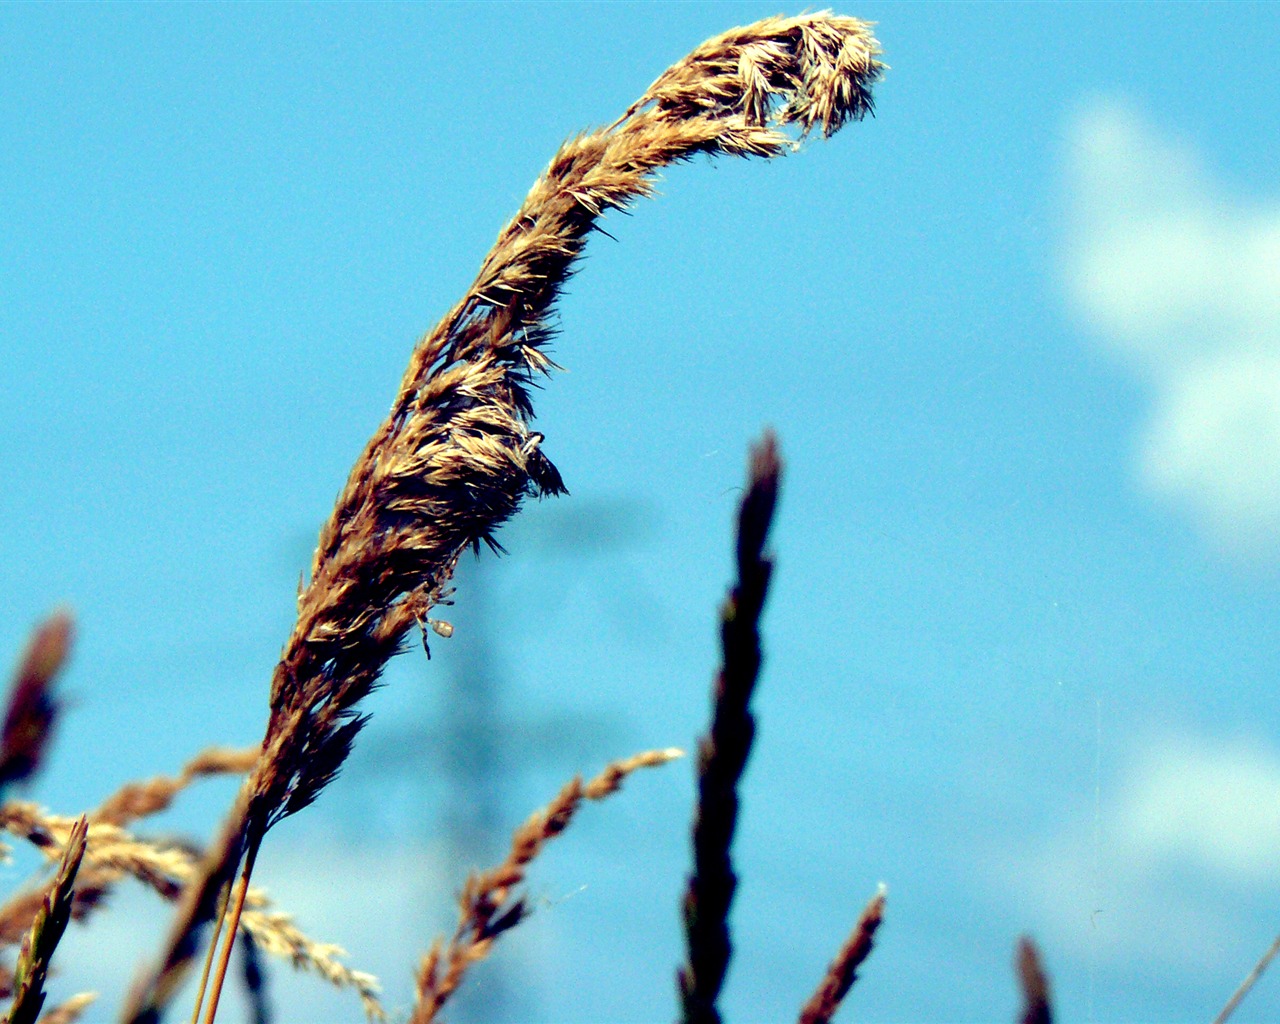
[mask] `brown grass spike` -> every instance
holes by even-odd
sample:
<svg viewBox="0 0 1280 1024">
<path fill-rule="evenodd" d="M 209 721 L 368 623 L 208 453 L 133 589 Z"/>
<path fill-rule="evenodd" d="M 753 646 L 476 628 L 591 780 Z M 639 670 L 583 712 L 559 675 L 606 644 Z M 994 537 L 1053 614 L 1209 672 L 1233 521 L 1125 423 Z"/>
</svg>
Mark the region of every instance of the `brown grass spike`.
<svg viewBox="0 0 1280 1024">
<path fill-rule="evenodd" d="M 875 935 L 882 922 L 885 903 L 883 886 L 880 892 L 869 901 L 848 939 L 833 961 L 818 988 L 799 1014 L 799 1024 L 829 1024 L 857 977 L 857 970 L 871 952 Z"/>
<path fill-rule="evenodd" d="M 320 535 L 308 583 L 298 597 L 298 618 L 274 673 L 263 753 L 226 831 L 234 836 L 218 845 L 230 863 L 210 859 L 198 896 L 185 902 L 154 975 L 140 983 L 124 1019 L 144 1022 L 160 1013 L 159 974 L 176 968 L 175 947 L 191 945 L 212 914 L 220 885 L 235 874 L 242 849 L 255 850 L 270 826 L 310 804 L 338 772 L 365 720 L 356 709 L 405 637 L 445 596 L 457 560 L 468 547 L 495 546 L 494 534 L 530 494 L 562 493 L 562 478 L 542 451 L 543 435 L 531 429 L 533 380 L 555 367 L 547 354 L 555 299 L 602 213 L 649 195 L 659 169 L 699 154 L 773 157 L 789 151 L 795 143 L 787 125 L 802 136 L 817 128 L 827 135 L 871 111 L 871 85 L 880 77 L 879 49 L 866 24 L 851 18 L 814 14 L 765 20 L 708 41 L 668 71 L 612 126 L 565 142 L 487 256 L 466 295 L 415 348 L 388 417 L 366 445 Z"/>
<path fill-rule="evenodd" d="M 509 854 L 500 866 L 469 876 L 459 898 L 459 924 L 447 947 L 437 940 L 422 959 L 417 974 L 417 1001 L 408 1024 L 432 1024 L 448 999 L 457 991 L 469 966 L 487 957 L 497 937 L 523 920 L 529 911 L 524 896 L 511 900 L 512 889 L 524 880 L 527 867 L 549 841 L 564 831 L 585 799 L 598 801 L 618 791 L 624 778 L 640 768 L 662 765 L 683 755 L 679 749 L 645 751 L 625 760 L 612 762 L 594 779 L 584 785 L 580 777 L 570 781 L 550 804 L 534 814 L 514 832 Z"/>
<path fill-rule="evenodd" d="M 739 509 L 737 537 L 738 579 L 720 612 L 723 664 L 715 682 L 712 721 L 709 734 L 700 741 L 698 761 L 698 798 L 693 827 L 694 866 L 683 901 L 683 917 L 688 950 L 686 963 L 677 974 L 684 1024 L 719 1024 L 720 1018 L 716 1004 L 732 953 L 728 916 L 737 883 L 729 855 L 739 808 L 737 788 L 753 743 L 755 724 L 748 707 L 761 664 L 759 625 L 773 564 L 763 553 L 777 498 L 781 469 L 775 438 L 769 431 L 751 452 L 748 487 Z"/>
<path fill-rule="evenodd" d="M 75 878 L 85 852 L 88 827 L 87 820 L 81 816 L 72 830 L 57 873 L 22 945 L 14 974 L 14 999 L 3 1024 L 35 1024 L 45 1000 L 44 984 L 53 954 L 71 917 Z"/>
</svg>

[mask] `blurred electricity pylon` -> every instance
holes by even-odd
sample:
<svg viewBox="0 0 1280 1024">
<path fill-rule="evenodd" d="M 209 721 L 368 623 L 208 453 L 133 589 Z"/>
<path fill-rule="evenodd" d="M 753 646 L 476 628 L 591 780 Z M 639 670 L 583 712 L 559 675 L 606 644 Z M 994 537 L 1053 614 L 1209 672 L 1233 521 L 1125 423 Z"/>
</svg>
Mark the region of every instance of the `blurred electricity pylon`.
<svg viewBox="0 0 1280 1024">
<path fill-rule="evenodd" d="M 533 505 L 498 535 L 512 557 L 494 558 L 487 550 L 478 558 L 464 557 L 456 574 L 457 616 L 444 607 L 433 613 L 456 624 L 455 635 L 448 641 L 428 633 L 433 662 L 423 671 L 441 697 L 437 722 L 422 719 L 380 723 L 365 764 L 375 764 L 383 785 L 389 773 L 409 785 L 418 819 L 432 823 L 432 836 L 443 838 L 452 891 L 458 891 L 469 871 L 494 865 L 505 855 L 511 831 L 534 807 L 512 807 L 508 797 L 523 775 L 536 768 L 562 769 L 565 780 L 616 753 L 619 723 L 572 709 L 546 709 L 532 717 L 512 710 L 508 697 L 511 679 L 502 654 L 537 629 L 546 628 L 541 616 L 554 616 L 557 603 L 567 600 L 566 576 L 581 576 L 582 562 L 643 541 L 649 523 L 643 507 L 632 502 L 576 499 Z M 517 1020 L 527 1017 L 532 1007 L 519 1005 L 521 989 L 497 961 L 476 970 L 449 1005 L 448 1018 L 457 1022 Z M 539 622 L 502 614 L 499 583 L 532 567 L 542 580 L 556 580 L 560 585 L 538 594 Z M 436 814 L 427 806 L 442 784 L 443 794 Z"/>
</svg>

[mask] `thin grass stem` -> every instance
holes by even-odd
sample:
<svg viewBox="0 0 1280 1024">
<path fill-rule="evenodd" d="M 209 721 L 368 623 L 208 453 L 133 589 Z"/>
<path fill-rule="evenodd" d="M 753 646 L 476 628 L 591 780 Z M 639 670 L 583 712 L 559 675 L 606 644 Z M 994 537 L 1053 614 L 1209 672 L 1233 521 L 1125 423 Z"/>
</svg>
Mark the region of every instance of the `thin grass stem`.
<svg viewBox="0 0 1280 1024">
<path fill-rule="evenodd" d="M 204 1024 L 214 1024 L 222 990 L 224 985 L 234 944 L 238 932 L 256 856 L 261 842 L 261 835 L 251 836 L 245 855 L 242 869 L 229 903 L 230 907 L 226 929 L 226 936 L 212 981 Z"/>
<path fill-rule="evenodd" d="M 222 893 L 219 899 L 219 908 L 208 944 L 190 1020 L 190 1024 L 198 1024 L 200 1014 L 204 1001 L 213 963 L 226 916 L 230 885 L 223 887 Z"/>
<path fill-rule="evenodd" d="M 1213 1024 L 1225 1024 L 1257 982 L 1270 964 L 1280 953 L 1280 936 L 1278 936 L 1226 1003 L 1222 1010 L 1214 1020 Z"/>
</svg>

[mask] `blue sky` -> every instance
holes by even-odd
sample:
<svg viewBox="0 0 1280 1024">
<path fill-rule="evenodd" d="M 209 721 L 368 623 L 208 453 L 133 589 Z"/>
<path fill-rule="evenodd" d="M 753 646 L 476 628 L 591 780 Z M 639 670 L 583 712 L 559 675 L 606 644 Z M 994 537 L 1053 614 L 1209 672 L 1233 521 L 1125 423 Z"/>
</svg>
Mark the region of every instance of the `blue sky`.
<svg viewBox="0 0 1280 1024">
<path fill-rule="evenodd" d="M 865 1021 L 1012 1019 L 1012 942 L 1024 931 L 1041 941 L 1064 1019 L 1209 1020 L 1280 927 L 1280 718 L 1272 698 L 1280 667 L 1280 251 L 1278 9 L 1271 4 L 868 5 L 840 10 L 875 21 L 890 66 L 873 119 L 779 162 L 695 162 L 665 174 L 660 197 L 608 222 L 561 303 L 560 373 L 538 397 L 539 426 L 573 496 L 534 506 L 503 535 L 511 556 L 467 571 L 450 615 L 458 633 L 394 664 L 349 771 L 316 806 L 273 832 L 258 878 L 315 936 L 340 943 L 404 1007 L 415 957 L 449 920 L 458 877 L 442 843 L 441 692 L 482 658 L 499 689 L 499 837 L 576 773 L 646 746 L 691 745 L 705 718 L 718 604 L 730 572 L 730 523 L 749 441 L 773 424 L 787 460 L 756 749 L 745 788 L 728 1016 L 744 1023 L 792 1017 L 878 882 L 889 885 L 888 923 L 846 1014 Z M 87 806 L 127 779 L 172 771 L 204 744 L 256 742 L 265 721 L 266 680 L 290 624 L 296 579 L 349 465 L 386 410 L 411 345 L 463 291 L 488 246 L 563 136 L 613 119 L 667 65 L 716 32 L 775 13 L 775 4 L 0 6 L 0 354 L 6 415 L 0 419 L 0 645 L 15 657 L 31 624 L 61 602 L 81 623 L 57 751 L 30 796 L 62 814 Z M 537 911 L 495 958 L 509 1020 L 671 1020 L 691 786 L 687 761 L 647 775 L 583 817 L 532 872 Z M 162 915 L 144 894 L 128 894 L 66 954 L 83 966 L 55 994 L 97 985 L 109 1007 Z M 275 970 L 281 1020 L 354 1020 L 356 1000 Z M 231 791 L 214 783 L 192 793 L 164 824 L 199 834 L 211 829 Z M 1280 990 L 1266 978 L 1238 1019 L 1274 1018 Z"/>
</svg>

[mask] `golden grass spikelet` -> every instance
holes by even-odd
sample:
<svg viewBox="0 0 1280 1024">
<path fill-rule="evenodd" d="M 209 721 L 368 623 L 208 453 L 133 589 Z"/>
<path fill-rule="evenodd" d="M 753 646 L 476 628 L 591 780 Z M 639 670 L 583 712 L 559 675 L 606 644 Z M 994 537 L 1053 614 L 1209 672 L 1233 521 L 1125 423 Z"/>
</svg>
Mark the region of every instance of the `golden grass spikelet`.
<svg viewBox="0 0 1280 1024">
<path fill-rule="evenodd" d="M 529 912 L 523 896 L 511 901 L 511 889 L 525 880 L 527 867 L 549 841 L 565 830 L 584 800 L 601 800 L 618 791 L 625 777 L 642 768 L 659 766 L 684 755 L 678 748 L 648 751 L 609 764 L 585 786 L 580 777 L 573 778 L 547 806 L 533 813 L 514 833 L 507 858 L 497 867 L 468 876 L 459 897 L 459 924 L 447 947 L 437 938 L 422 959 L 416 975 L 417 999 L 408 1024 L 431 1024 L 461 983 L 469 966 L 487 957 L 497 936 L 518 924 Z"/>
<path fill-rule="evenodd" d="M 798 123 L 806 134 L 818 125 L 828 137 L 850 119 L 860 119 L 873 111 L 871 87 L 886 67 L 878 60 L 880 49 L 865 22 L 824 12 L 789 18 L 778 16 L 737 28 L 707 41 L 661 75 L 617 123 L 631 117 L 648 104 L 684 117 L 721 113 L 732 100 L 749 125 L 764 125 L 772 116 L 779 125 Z"/>
<path fill-rule="evenodd" d="M 77 893 L 86 884 L 95 890 L 95 902 L 124 877 L 132 877 L 169 901 L 177 900 L 196 872 L 200 854 L 186 847 L 139 838 L 112 823 L 90 822 L 87 829 L 87 845 L 78 877 Z M 290 962 L 294 968 L 310 971 L 337 987 L 355 990 L 369 1019 L 385 1019 L 385 1011 L 378 1000 L 379 982 L 374 975 L 347 967 L 339 958 L 347 955 L 339 945 L 314 941 L 301 931 L 289 915 L 273 909 L 265 891 L 253 887 L 246 896 L 250 910 L 242 916 L 241 927 L 252 934 L 260 949 Z M 28 839 L 52 861 L 62 858 L 76 826 L 77 820 L 43 813 L 33 803 L 11 802 L 0 808 L 0 829 Z M 24 893 L 0 912 L 0 939 L 10 934 L 25 913 L 21 928 L 26 929 L 38 908 L 44 893 Z M 188 765 L 223 766 L 242 763 L 244 755 L 204 752 Z M 73 909 L 72 917 L 82 916 Z"/>
<path fill-rule="evenodd" d="M 239 749 L 211 747 L 199 753 L 187 763 L 177 777 L 158 777 L 142 782 L 130 783 L 123 786 L 89 816 L 94 822 L 124 825 L 167 809 L 177 795 L 198 778 L 224 774 L 237 774 L 247 772 L 254 767 L 260 752 L 258 748 Z"/>
<path fill-rule="evenodd" d="M 582 795 L 588 800 L 599 800 L 617 791 L 626 777 L 640 768 L 657 767 L 684 756 L 684 751 L 678 748 L 667 748 L 642 752 L 625 759 L 611 763 L 598 775 L 583 787 Z"/>
<path fill-rule="evenodd" d="M 87 992 L 75 995 L 47 1011 L 39 1019 L 39 1024 L 75 1024 L 87 1008 L 97 1000 L 97 993 Z"/>
<path fill-rule="evenodd" d="M 381 987 L 377 978 L 369 973 L 350 969 L 338 959 L 347 956 L 346 951 L 340 945 L 315 942 L 298 929 L 288 914 L 249 909 L 241 917 L 241 927 L 250 933 L 260 949 L 290 962 L 296 968 L 313 972 L 339 988 L 350 988 L 356 991 L 368 1020 L 386 1021 L 387 1014 L 378 997 Z"/>
<path fill-rule="evenodd" d="M 136 878 L 168 899 L 175 899 L 181 890 L 183 880 L 192 873 L 196 855 L 185 848 L 140 839 L 114 825 L 90 821 L 88 828 L 88 848 L 84 860 L 82 881 L 89 880 L 103 894 L 126 875 Z M 60 858 L 69 841 L 76 819 L 46 814 L 32 803 L 12 801 L 0 807 L 0 829 L 27 839 L 53 861 Z"/>
</svg>

